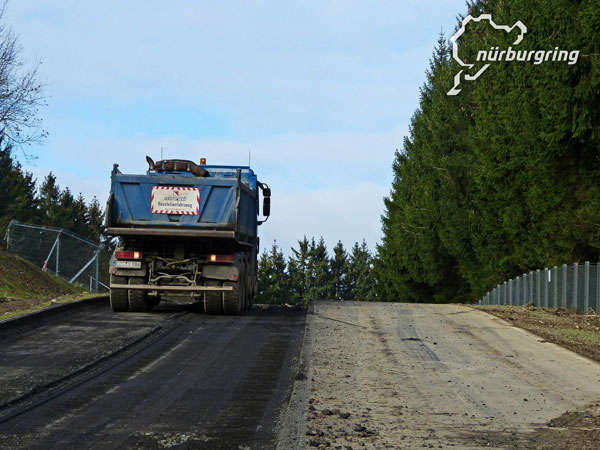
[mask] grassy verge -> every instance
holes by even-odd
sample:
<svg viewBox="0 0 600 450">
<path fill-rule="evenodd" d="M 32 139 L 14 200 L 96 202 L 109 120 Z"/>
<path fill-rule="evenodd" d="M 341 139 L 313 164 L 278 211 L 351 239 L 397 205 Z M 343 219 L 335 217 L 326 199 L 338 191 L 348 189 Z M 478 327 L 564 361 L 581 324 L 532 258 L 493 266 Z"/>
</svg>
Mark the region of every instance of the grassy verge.
<svg viewBox="0 0 600 450">
<path fill-rule="evenodd" d="M 60 304 L 68 303 L 76 301 L 98 297 L 103 297 L 107 295 L 106 293 L 84 293 L 82 294 L 70 295 L 50 300 L 38 299 L 19 301 L 14 300 L 7 303 L 0 304 L 0 321 L 9 319 L 43 309 Z M 3 306 L 9 306 L 11 309 L 3 311 Z"/>
<path fill-rule="evenodd" d="M 84 288 L 72 285 L 62 278 L 48 274 L 32 263 L 16 255 L 6 252 L 0 251 L 0 320 L 8 319 L 54 305 L 98 296 L 98 294 L 90 294 Z"/>
<path fill-rule="evenodd" d="M 547 309 L 530 306 L 475 306 L 475 308 L 482 310 L 505 320 L 513 325 L 531 332 L 550 342 L 555 343 L 585 356 L 600 362 L 600 316 L 593 314 L 579 314 L 575 312 L 563 309 Z"/>
</svg>

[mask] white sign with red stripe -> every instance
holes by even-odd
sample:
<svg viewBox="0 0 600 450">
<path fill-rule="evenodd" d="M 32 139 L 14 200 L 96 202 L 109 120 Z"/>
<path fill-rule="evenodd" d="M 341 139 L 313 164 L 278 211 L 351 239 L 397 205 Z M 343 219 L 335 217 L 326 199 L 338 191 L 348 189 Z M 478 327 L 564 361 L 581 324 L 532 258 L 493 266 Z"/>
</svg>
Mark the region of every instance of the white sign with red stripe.
<svg viewBox="0 0 600 450">
<path fill-rule="evenodd" d="M 181 187 L 161 186 L 152 186 L 151 212 L 154 214 L 169 214 L 192 215 L 199 215 L 200 188 Z"/>
</svg>

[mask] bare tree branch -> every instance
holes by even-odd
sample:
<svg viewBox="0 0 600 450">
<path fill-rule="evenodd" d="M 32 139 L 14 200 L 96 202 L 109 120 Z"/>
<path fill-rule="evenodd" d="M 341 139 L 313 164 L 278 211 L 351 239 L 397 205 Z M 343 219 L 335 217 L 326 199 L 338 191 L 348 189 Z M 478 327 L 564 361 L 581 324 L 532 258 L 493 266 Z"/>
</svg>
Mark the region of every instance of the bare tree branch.
<svg viewBox="0 0 600 450">
<path fill-rule="evenodd" d="M 42 120 L 37 116 L 39 107 L 47 105 L 43 91 L 43 85 L 37 80 L 37 65 L 30 69 L 24 69 L 24 64 L 21 55 L 22 50 L 19 46 L 17 37 L 11 29 L 6 27 L 3 21 L 7 0 L 4 0 L 0 5 L 0 134 L 6 144 L 15 144 L 22 148 L 24 144 L 39 143 L 45 141 L 48 134 L 42 127 Z M 26 157 L 31 157 L 24 152 Z"/>
</svg>

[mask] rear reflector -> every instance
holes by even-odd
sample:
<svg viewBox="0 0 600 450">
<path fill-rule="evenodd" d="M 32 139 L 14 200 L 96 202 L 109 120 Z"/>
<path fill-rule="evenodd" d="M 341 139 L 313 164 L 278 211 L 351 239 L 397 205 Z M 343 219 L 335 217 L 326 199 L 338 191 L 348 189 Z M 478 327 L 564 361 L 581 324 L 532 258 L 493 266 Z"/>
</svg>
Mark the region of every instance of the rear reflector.
<svg viewBox="0 0 600 450">
<path fill-rule="evenodd" d="M 212 254 L 208 256 L 208 261 L 212 262 L 223 263 L 231 263 L 235 261 L 235 255 L 222 255 Z"/>
<path fill-rule="evenodd" d="M 141 259 L 143 258 L 143 254 L 142 252 L 134 251 L 116 251 L 115 254 L 115 258 L 118 259 Z"/>
</svg>

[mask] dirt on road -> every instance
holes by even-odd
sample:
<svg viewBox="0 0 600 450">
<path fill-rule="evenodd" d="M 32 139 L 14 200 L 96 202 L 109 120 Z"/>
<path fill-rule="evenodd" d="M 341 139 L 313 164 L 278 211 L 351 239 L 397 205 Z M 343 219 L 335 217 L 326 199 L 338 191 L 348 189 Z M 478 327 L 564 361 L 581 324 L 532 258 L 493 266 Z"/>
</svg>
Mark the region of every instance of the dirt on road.
<svg viewBox="0 0 600 450">
<path fill-rule="evenodd" d="M 469 307 L 456 305 L 379 304 L 365 303 L 318 302 L 308 324 L 314 327 L 315 341 L 309 373 L 308 399 L 303 448 L 325 447 L 342 449 L 427 448 L 597 448 L 597 430 L 591 429 L 600 409 L 600 364 L 547 342 L 500 319 Z"/>
</svg>

